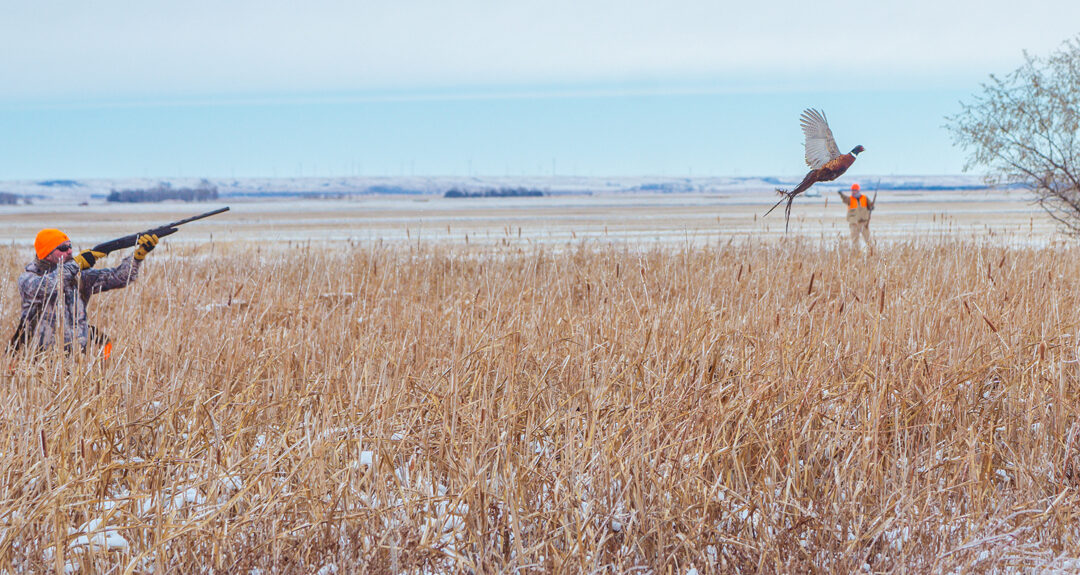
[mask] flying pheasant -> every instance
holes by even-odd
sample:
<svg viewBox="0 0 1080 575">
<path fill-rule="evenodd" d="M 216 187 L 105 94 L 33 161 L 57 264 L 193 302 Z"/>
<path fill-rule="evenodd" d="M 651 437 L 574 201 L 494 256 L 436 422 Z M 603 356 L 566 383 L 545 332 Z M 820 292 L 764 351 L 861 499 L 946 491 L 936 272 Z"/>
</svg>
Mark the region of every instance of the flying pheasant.
<svg viewBox="0 0 1080 575">
<path fill-rule="evenodd" d="M 816 182 L 835 180 L 843 174 L 855 161 L 858 154 L 864 151 L 864 146 L 858 145 L 846 154 L 841 154 L 823 112 L 813 109 L 805 109 L 801 116 L 801 125 L 805 138 L 805 161 L 812 169 L 795 189 L 790 191 L 779 189 L 775 190 L 783 196 L 765 215 L 769 214 L 786 199 L 785 216 L 785 232 L 789 221 L 792 200 L 799 194 L 810 188 Z"/>
</svg>

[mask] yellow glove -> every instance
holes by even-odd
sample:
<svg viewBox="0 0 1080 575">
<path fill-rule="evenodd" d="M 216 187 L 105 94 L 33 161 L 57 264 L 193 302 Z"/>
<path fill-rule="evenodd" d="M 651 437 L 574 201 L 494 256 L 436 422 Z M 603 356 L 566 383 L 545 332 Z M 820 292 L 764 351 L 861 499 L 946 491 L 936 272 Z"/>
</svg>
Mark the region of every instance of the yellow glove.
<svg viewBox="0 0 1080 575">
<path fill-rule="evenodd" d="M 107 254 L 103 252 L 95 251 L 91 249 L 88 249 L 81 252 L 72 259 L 79 264 L 80 270 L 85 270 L 93 267 L 99 258 L 104 258 Z"/>
<path fill-rule="evenodd" d="M 140 261 L 144 259 L 148 253 L 154 249 L 159 241 L 159 237 L 155 234 L 144 234 L 138 238 L 138 246 L 134 253 L 134 259 Z"/>
</svg>

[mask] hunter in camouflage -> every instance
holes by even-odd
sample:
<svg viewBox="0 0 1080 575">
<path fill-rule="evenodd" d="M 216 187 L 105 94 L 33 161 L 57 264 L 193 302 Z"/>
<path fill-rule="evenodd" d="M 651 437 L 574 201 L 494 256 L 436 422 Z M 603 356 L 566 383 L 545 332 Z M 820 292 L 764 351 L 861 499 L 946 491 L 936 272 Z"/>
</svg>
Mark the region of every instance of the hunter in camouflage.
<svg viewBox="0 0 1080 575">
<path fill-rule="evenodd" d="M 98 259 L 104 257 L 104 253 L 86 250 L 73 257 L 70 241 L 66 235 L 54 228 L 40 231 L 35 241 L 36 259 L 28 265 L 18 279 L 18 285 L 22 299 L 22 311 L 19 325 L 11 346 L 16 348 L 28 345 L 37 350 L 50 349 L 61 336 L 65 349 L 85 350 L 88 344 L 95 339 L 94 329 L 88 325 L 87 308 L 90 298 L 95 294 L 127 286 L 137 278 L 142 259 L 156 246 L 158 238 L 151 234 L 141 236 L 134 254 L 125 258 L 117 267 L 97 270 L 91 269 Z"/>
</svg>

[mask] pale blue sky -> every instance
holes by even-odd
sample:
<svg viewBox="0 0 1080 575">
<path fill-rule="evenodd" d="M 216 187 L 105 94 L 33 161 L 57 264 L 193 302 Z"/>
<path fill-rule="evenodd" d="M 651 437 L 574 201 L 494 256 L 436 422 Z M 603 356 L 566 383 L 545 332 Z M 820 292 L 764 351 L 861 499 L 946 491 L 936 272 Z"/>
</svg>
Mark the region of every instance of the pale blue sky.
<svg viewBox="0 0 1080 575">
<path fill-rule="evenodd" d="M 740 3 L 669 0 L 664 2 L 559 0 L 511 2 L 407 0 L 396 1 L 222 2 L 18 2 L 0 0 L 0 180 L 145 176 L 507 175 L 556 173 L 587 175 L 787 175 L 804 173 L 798 117 L 804 107 L 824 108 L 842 150 L 861 144 L 867 148 L 857 167 L 862 174 L 947 174 L 960 172 L 964 159 L 941 126 L 991 73 L 1006 73 L 1021 63 L 1023 50 L 1044 55 L 1080 31 L 1080 1 L 1030 2 L 1018 11 L 1015 2 L 821 2 L 773 1 L 763 8 Z"/>
</svg>

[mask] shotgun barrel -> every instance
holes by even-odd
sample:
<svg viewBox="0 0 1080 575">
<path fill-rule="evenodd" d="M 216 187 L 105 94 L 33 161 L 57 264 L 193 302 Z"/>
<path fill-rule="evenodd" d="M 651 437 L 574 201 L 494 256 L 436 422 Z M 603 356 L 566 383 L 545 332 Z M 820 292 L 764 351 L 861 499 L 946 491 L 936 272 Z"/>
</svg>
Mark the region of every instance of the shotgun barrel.
<svg viewBox="0 0 1080 575">
<path fill-rule="evenodd" d="M 180 220 L 152 229 L 118 238 L 99 244 L 92 249 L 99 252 L 108 253 L 137 245 L 139 237 L 145 234 L 155 234 L 160 238 L 171 234 L 177 232 L 179 226 L 228 211 L 231 209 L 227 206 L 222 208 L 187 218 Z"/>
</svg>

